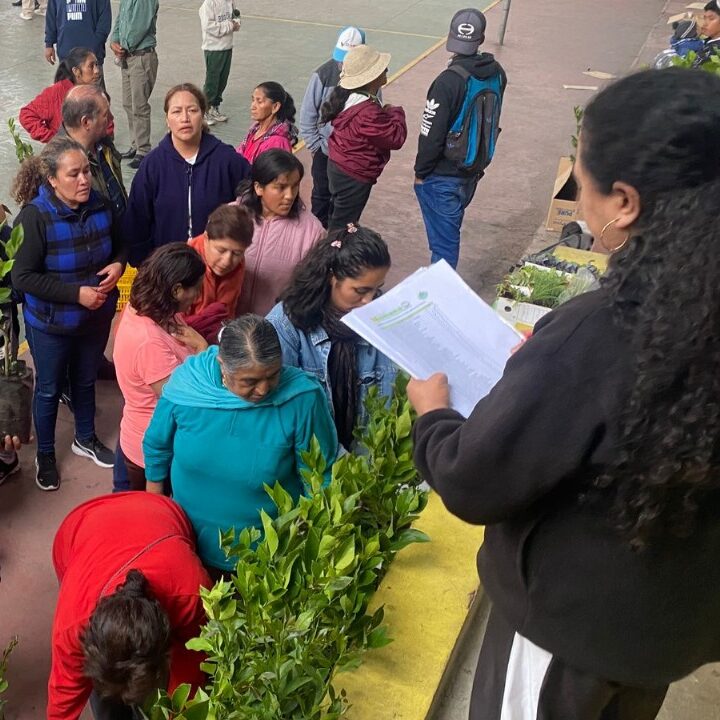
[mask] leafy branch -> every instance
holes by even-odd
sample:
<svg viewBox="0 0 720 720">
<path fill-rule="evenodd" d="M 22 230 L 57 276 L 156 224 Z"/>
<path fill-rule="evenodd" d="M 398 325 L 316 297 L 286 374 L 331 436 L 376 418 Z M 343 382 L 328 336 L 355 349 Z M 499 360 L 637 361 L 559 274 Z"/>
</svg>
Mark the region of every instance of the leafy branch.
<svg viewBox="0 0 720 720">
<path fill-rule="evenodd" d="M 12 231 L 9 239 L 4 243 L 0 243 L 4 251 L 5 261 L 0 254 L 0 335 L 3 339 L 4 359 L 3 365 L 0 369 L 6 377 L 12 373 L 17 359 L 17 349 L 13 344 L 12 319 L 7 305 L 11 298 L 12 291 L 10 287 L 3 287 L 3 280 L 11 271 L 14 264 L 14 259 L 24 239 L 24 233 L 22 225 L 17 225 Z M 4 226 L 4 222 L 0 224 L 0 229 Z"/>
<path fill-rule="evenodd" d="M 265 488 L 278 509 L 277 519 L 261 513 L 262 530 L 245 528 L 236 539 L 231 532 L 222 536 L 223 547 L 237 561 L 233 576 L 200 593 L 209 622 L 187 647 L 207 654 L 202 668 L 211 677 L 208 686 L 191 699 L 188 685 L 180 686 L 172 696 L 160 691 L 145 714 L 151 720 L 278 720 L 335 720 L 345 713 L 349 702 L 344 690 L 336 691 L 332 680 L 337 673 L 358 667 L 366 650 L 390 643 L 383 621 L 383 607 L 369 613 L 369 603 L 395 554 L 411 543 L 429 541 L 425 534 L 411 527 L 428 502 L 412 461 L 411 412 L 401 381 L 389 403 L 372 389 L 367 400 L 369 422 L 361 438 L 363 452 L 345 455 L 334 464 L 331 482 L 323 487 L 324 459 L 316 440 L 304 458 L 303 478 L 310 492 L 296 501 L 278 484 Z"/>
<path fill-rule="evenodd" d="M 33 156 L 34 153 L 32 145 L 23 141 L 16 126 L 14 118 L 8 118 L 7 123 L 11 135 L 15 145 L 16 156 L 20 164 L 28 157 Z"/>
<path fill-rule="evenodd" d="M 5 677 L 7 670 L 10 655 L 19 642 L 17 636 L 14 636 L 4 650 L 0 659 L 0 696 L 6 693 L 8 687 L 8 683 Z M 0 697 L 0 720 L 4 720 L 5 715 L 3 710 L 7 702 Z"/>
</svg>

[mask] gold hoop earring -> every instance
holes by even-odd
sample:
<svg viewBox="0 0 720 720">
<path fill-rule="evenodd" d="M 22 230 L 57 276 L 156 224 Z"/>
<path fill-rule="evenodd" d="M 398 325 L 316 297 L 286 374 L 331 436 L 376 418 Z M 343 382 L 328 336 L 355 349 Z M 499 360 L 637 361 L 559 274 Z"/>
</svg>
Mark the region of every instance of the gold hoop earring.
<svg viewBox="0 0 720 720">
<path fill-rule="evenodd" d="M 602 230 L 599 238 L 599 242 L 608 253 L 613 254 L 617 252 L 623 248 L 628 243 L 630 236 L 630 232 L 626 233 L 624 241 L 618 246 L 614 248 L 609 248 L 605 242 L 605 233 L 609 227 L 619 220 L 619 218 L 616 218 L 606 223 Z"/>
</svg>

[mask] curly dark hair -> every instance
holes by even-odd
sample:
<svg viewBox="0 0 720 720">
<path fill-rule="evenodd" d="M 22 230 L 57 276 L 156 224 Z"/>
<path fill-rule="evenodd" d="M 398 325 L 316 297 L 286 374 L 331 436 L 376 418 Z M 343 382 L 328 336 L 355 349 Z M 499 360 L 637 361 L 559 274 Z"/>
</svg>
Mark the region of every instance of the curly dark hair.
<svg viewBox="0 0 720 720">
<path fill-rule="evenodd" d="M 720 487 L 720 305 L 716 296 L 720 274 L 720 235 L 714 206 L 720 193 L 720 79 L 707 73 L 673 68 L 640 72 L 615 83 L 599 94 L 585 110 L 580 147 L 580 160 L 601 193 L 609 195 L 617 181 L 635 187 L 640 197 L 641 211 L 628 244 L 612 258 L 603 286 L 612 304 L 614 323 L 626 332 L 632 347 L 634 368 L 629 393 L 620 422 L 620 440 L 616 459 L 596 481 L 596 487 L 613 496 L 613 522 L 637 550 L 648 546 L 655 537 L 691 535 L 704 497 Z"/>
<path fill-rule="evenodd" d="M 102 598 L 98 603 L 81 638 L 84 660 L 84 673 L 100 696 L 117 700 L 128 705 L 140 705 L 154 689 L 165 688 L 169 673 L 171 628 L 167 614 L 151 593 L 147 579 L 140 571 L 132 569 L 128 572 L 124 583 L 111 595 Z"/>
<path fill-rule="evenodd" d="M 140 266 L 131 288 L 129 302 L 138 315 L 149 317 L 169 333 L 178 330 L 173 316 L 178 312 L 179 307 L 173 293 L 174 288 L 180 285 L 184 288 L 192 288 L 204 277 L 206 267 L 201 257 L 195 249 L 184 243 L 175 242 L 162 246 L 154 251 Z"/>
<path fill-rule="evenodd" d="M 324 310 L 330 299 L 331 293 L 330 276 L 339 280 L 358 277 L 368 269 L 390 267 L 391 261 L 388 246 L 378 233 L 365 227 L 349 226 L 331 232 L 314 246 L 295 269 L 291 281 L 280 297 L 285 312 L 293 325 L 307 333 L 321 325 Z"/>
<path fill-rule="evenodd" d="M 46 178 L 47 172 L 43 162 L 40 156 L 33 155 L 24 159 L 19 169 L 12 182 L 10 193 L 14 201 L 22 208 L 29 203 L 37 196 L 40 187 Z"/>
</svg>

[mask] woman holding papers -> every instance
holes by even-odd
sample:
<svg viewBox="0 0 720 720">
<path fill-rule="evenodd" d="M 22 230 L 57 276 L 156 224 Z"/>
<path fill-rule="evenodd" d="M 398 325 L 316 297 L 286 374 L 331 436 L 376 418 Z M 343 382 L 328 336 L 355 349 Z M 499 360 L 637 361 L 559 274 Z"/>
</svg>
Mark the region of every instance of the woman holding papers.
<svg viewBox="0 0 720 720">
<path fill-rule="evenodd" d="M 613 255 L 600 290 L 577 297 L 540 320 L 532 337 L 509 361 L 502 379 L 466 420 L 448 407 L 448 383 L 444 374 L 409 383 L 408 392 L 419 416 L 414 429 L 415 460 L 425 479 L 438 491 L 449 510 L 466 521 L 488 526 L 479 558 L 480 575 L 493 607 L 479 662 L 470 713 L 472 720 L 528 717 L 585 720 L 649 720 L 656 717 L 669 684 L 706 663 L 720 660 L 720 451 L 720 304 L 716 293 L 720 280 L 720 230 L 715 217 L 720 185 L 720 79 L 713 75 L 674 69 L 636 73 L 603 90 L 586 108 L 575 168 L 585 217 L 599 248 Z"/>
<path fill-rule="evenodd" d="M 378 295 L 391 264 L 387 245 L 378 234 L 368 229 L 349 224 L 346 228 L 335 231 L 315 245 L 296 269 L 290 284 L 268 316 L 278 333 L 282 347 L 283 364 L 299 367 L 316 376 L 324 387 L 332 410 L 340 442 L 348 450 L 353 445 L 353 430 L 365 421 L 364 400 L 370 387 L 377 386 L 382 395 L 390 396 L 397 369 L 391 360 L 371 346 L 341 322 L 342 316 L 357 307 L 367 304 Z"/>
</svg>

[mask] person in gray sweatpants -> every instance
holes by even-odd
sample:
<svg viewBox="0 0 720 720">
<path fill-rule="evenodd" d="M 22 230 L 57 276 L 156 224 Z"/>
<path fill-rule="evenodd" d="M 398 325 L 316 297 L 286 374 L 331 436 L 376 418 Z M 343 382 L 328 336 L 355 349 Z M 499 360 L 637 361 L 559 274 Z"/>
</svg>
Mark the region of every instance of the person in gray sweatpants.
<svg viewBox="0 0 720 720">
<path fill-rule="evenodd" d="M 156 51 L 156 25 L 159 6 L 158 0 L 121 0 L 117 19 L 111 35 L 111 47 L 121 67 L 122 81 L 123 106 L 127 115 L 131 141 L 130 148 L 120 156 L 130 160 L 129 167 L 137 170 L 142 159 L 151 150 L 150 135 L 151 126 L 150 121 L 151 111 L 149 100 L 157 78 L 158 62 Z"/>
</svg>

